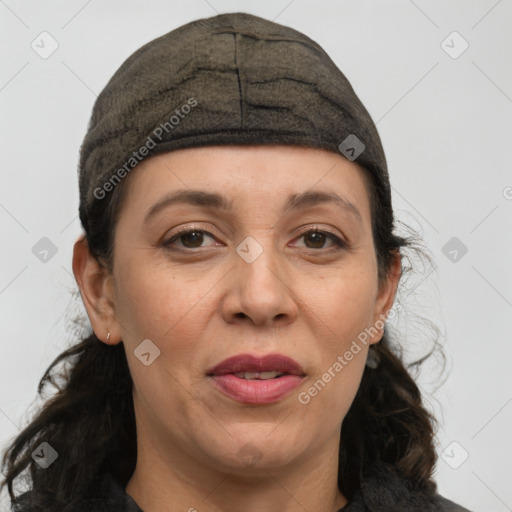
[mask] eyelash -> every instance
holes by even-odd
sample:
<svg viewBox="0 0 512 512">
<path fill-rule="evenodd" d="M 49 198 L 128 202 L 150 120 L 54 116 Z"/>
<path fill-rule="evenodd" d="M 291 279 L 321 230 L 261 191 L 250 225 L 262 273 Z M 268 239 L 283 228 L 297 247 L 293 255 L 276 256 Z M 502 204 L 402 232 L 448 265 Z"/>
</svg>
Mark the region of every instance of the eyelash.
<svg viewBox="0 0 512 512">
<path fill-rule="evenodd" d="M 193 249 L 189 248 L 180 248 L 172 247 L 172 244 L 177 240 L 183 236 L 193 232 L 198 232 L 209 235 L 213 238 L 216 238 L 213 234 L 206 230 L 202 229 L 198 226 L 191 226 L 180 229 L 175 233 L 166 241 L 161 244 L 167 249 L 186 252 L 197 252 L 198 248 Z M 337 247 L 333 250 L 338 250 L 347 249 L 347 245 L 346 242 L 332 232 L 315 226 L 301 232 L 298 237 L 299 238 L 311 233 L 319 233 L 325 235 L 334 242 Z M 318 249 L 305 247 L 305 249 L 316 251 L 327 250 L 323 248 Z"/>
</svg>

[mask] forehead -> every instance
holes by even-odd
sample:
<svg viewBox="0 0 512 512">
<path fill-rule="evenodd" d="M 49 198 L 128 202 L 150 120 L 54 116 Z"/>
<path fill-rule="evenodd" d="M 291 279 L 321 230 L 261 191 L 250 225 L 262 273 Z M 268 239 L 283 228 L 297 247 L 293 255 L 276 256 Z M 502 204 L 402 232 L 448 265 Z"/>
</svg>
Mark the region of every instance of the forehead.
<svg viewBox="0 0 512 512">
<path fill-rule="evenodd" d="M 356 162 L 351 162 L 342 156 L 322 149 L 278 145 L 272 146 L 216 146 L 182 149 L 153 156 L 140 163 L 127 178 L 124 204 L 137 210 L 148 210 L 167 193 L 175 191 L 187 196 L 186 191 L 203 191 L 217 194 L 217 206 L 232 212 L 257 203 L 271 207 L 290 208 L 297 201 L 303 200 L 301 206 L 306 206 L 313 193 L 336 196 L 349 205 L 355 205 L 361 216 L 366 217 L 370 215 L 369 200 L 365 172 Z"/>
</svg>

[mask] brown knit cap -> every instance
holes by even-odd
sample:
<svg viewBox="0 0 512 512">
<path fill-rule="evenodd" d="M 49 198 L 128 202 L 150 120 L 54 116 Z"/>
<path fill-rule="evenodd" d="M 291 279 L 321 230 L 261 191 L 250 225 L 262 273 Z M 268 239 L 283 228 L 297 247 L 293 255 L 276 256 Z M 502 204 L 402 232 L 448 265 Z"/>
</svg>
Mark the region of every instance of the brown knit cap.
<svg viewBox="0 0 512 512">
<path fill-rule="evenodd" d="M 391 208 L 390 188 L 385 156 L 375 124 L 348 81 L 326 53 L 316 42 L 294 29 L 245 13 L 228 13 L 188 23 L 148 43 L 127 58 L 97 98 L 81 149 L 79 166 L 80 216 L 84 228 L 88 233 L 90 213 L 138 163 L 148 156 L 181 148 L 211 145 L 284 144 L 322 148 L 343 155 L 368 169 L 377 179 L 379 195 L 384 207 Z"/>
</svg>

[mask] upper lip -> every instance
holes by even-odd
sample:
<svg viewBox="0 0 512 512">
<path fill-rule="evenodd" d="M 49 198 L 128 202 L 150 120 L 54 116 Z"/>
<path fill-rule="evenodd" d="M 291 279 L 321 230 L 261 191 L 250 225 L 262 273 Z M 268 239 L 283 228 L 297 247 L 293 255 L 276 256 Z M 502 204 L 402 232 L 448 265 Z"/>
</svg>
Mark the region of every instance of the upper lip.
<svg viewBox="0 0 512 512">
<path fill-rule="evenodd" d="M 207 371 L 207 375 L 222 375 L 241 372 L 261 372 L 276 371 L 280 373 L 285 373 L 302 376 L 304 373 L 302 367 L 295 361 L 289 357 L 281 354 L 269 354 L 262 356 L 256 356 L 249 354 L 241 354 L 227 358 Z"/>
</svg>

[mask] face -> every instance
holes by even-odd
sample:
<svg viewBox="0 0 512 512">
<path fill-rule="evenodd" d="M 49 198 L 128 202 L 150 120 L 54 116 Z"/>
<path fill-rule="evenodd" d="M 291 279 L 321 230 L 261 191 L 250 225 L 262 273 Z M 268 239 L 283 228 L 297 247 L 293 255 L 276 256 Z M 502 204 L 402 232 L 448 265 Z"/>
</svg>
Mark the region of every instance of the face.
<svg viewBox="0 0 512 512">
<path fill-rule="evenodd" d="M 341 425 L 360 384 L 369 344 L 380 340 L 382 331 L 368 338 L 355 352 L 353 341 L 387 312 L 392 302 L 397 281 L 388 280 L 379 287 L 375 250 L 372 237 L 369 199 L 361 168 L 339 155 L 318 149 L 282 146 L 188 148 L 152 157 L 132 171 L 115 232 L 113 270 L 103 284 L 112 306 L 111 323 L 94 332 L 112 331 L 111 343 L 123 340 L 134 385 L 134 400 L 139 436 L 143 431 L 161 451 L 226 470 L 249 471 L 249 466 L 276 468 L 311 458 L 327 445 L 338 446 Z M 262 357 L 271 354 L 289 357 L 301 368 L 292 375 L 279 366 L 284 375 L 270 381 L 249 381 L 231 374 L 220 378 L 208 371 L 226 359 L 242 354 Z M 178 191 L 187 192 L 178 200 L 171 200 Z M 190 191 L 203 191 L 193 197 Z"/>
</svg>

